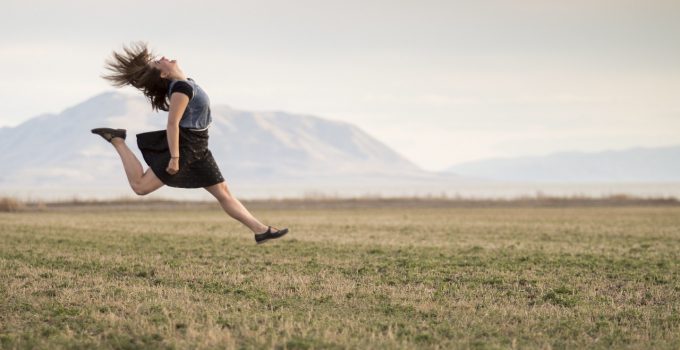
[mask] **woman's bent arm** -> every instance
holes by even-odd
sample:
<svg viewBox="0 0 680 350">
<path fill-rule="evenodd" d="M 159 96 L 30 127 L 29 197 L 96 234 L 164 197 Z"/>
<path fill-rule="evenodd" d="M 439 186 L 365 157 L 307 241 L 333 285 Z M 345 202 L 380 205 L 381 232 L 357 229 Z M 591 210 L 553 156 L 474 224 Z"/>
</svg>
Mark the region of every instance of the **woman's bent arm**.
<svg viewBox="0 0 680 350">
<path fill-rule="evenodd" d="M 179 123 L 189 101 L 189 97 L 182 93 L 173 93 L 171 96 L 168 116 L 167 129 L 166 128 L 168 144 L 171 156 L 172 157 L 179 157 Z"/>
</svg>

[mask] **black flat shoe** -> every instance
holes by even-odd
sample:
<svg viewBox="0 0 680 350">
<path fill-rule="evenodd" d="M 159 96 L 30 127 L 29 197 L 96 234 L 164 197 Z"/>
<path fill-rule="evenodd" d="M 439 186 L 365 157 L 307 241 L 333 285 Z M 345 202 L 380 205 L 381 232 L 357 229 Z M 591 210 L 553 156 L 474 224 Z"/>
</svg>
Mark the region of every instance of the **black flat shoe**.
<svg viewBox="0 0 680 350">
<path fill-rule="evenodd" d="M 255 239 L 257 244 L 260 244 L 266 242 L 267 240 L 279 238 L 283 236 L 288 233 L 288 228 L 285 228 L 272 233 L 272 227 L 268 225 L 268 229 L 266 232 L 259 234 L 255 234 Z"/>
<path fill-rule="evenodd" d="M 92 133 L 95 134 L 99 135 L 109 142 L 115 137 L 119 137 L 125 140 L 126 136 L 126 130 L 124 129 L 101 128 L 100 128 L 96 128 L 91 130 Z"/>
</svg>

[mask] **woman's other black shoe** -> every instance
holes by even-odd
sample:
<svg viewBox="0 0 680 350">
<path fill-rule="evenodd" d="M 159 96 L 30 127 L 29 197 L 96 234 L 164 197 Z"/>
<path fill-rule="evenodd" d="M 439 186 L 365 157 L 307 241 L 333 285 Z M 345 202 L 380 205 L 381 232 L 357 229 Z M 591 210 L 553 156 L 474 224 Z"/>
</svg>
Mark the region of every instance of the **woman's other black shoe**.
<svg viewBox="0 0 680 350">
<path fill-rule="evenodd" d="M 126 137 L 126 130 L 124 129 L 101 128 L 96 128 L 91 130 L 92 133 L 95 134 L 99 135 L 109 142 L 115 137 L 119 137 L 123 139 L 127 138 Z"/>
<path fill-rule="evenodd" d="M 257 244 L 260 244 L 272 239 L 280 238 L 281 237 L 288 233 L 288 228 L 285 228 L 272 233 L 272 227 L 268 225 L 268 229 L 266 232 L 259 234 L 255 234 L 255 239 Z"/>
</svg>

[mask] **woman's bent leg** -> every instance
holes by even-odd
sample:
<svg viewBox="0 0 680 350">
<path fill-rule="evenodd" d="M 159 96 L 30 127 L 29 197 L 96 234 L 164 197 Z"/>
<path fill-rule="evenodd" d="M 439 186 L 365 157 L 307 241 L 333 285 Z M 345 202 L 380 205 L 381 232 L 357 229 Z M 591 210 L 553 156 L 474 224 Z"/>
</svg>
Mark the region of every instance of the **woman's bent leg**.
<svg viewBox="0 0 680 350">
<path fill-rule="evenodd" d="M 123 139 L 119 138 L 114 138 L 111 142 L 116 150 L 119 154 L 121 159 L 130 185 L 134 192 L 139 195 L 145 195 L 154 191 L 164 185 L 156 176 L 150 168 L 145 172 L 144 172 L 141 164 L 132 151 L 128 147 Z"/>
<path fill-rule="evenodd" d="M 221 183 L 204 188 L 209 192 L 217 199 L 225 212 L 233 218 L 239 221 L 255 233 L 261 233 L 267 231 L 268 227 L 259 221 L 244 207 L 240 201 L 231 194 L 225 182 L 221 182 Z"/>
</svg>

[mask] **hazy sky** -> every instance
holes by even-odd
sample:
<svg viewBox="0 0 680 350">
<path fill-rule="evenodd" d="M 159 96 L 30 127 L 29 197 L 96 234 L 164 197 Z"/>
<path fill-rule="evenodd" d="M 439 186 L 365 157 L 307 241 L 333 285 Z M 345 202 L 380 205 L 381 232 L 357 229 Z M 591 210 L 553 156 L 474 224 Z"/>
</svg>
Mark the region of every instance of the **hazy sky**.
<svg viewBox="0 0 680 350">
<path fill-rule="evenodd" d="M 57 1 L 3 0 L 0 15 L 0 65 L 2 69 L 0 126 L 13 126 L 44 112 L 57 113 L 96 94 L 115 89 L 100 78 L 106 57 L 135 40 L 147 41 L 155 52 L 177 60 L 181 68 L 207 91 L 213 103 L 246 110 L 278 110 L 346 121 L 357 125 L 425 169 L 438 170 L 460 162 L 495 156 L 536 155 L 568 150 L 591 151 L 680 144 L 680 1 L 573 0 L 567 1 L 368 1 L 127 1 Z M 131 87 L 124 92 L 137 93 Z"/>
</svg>

